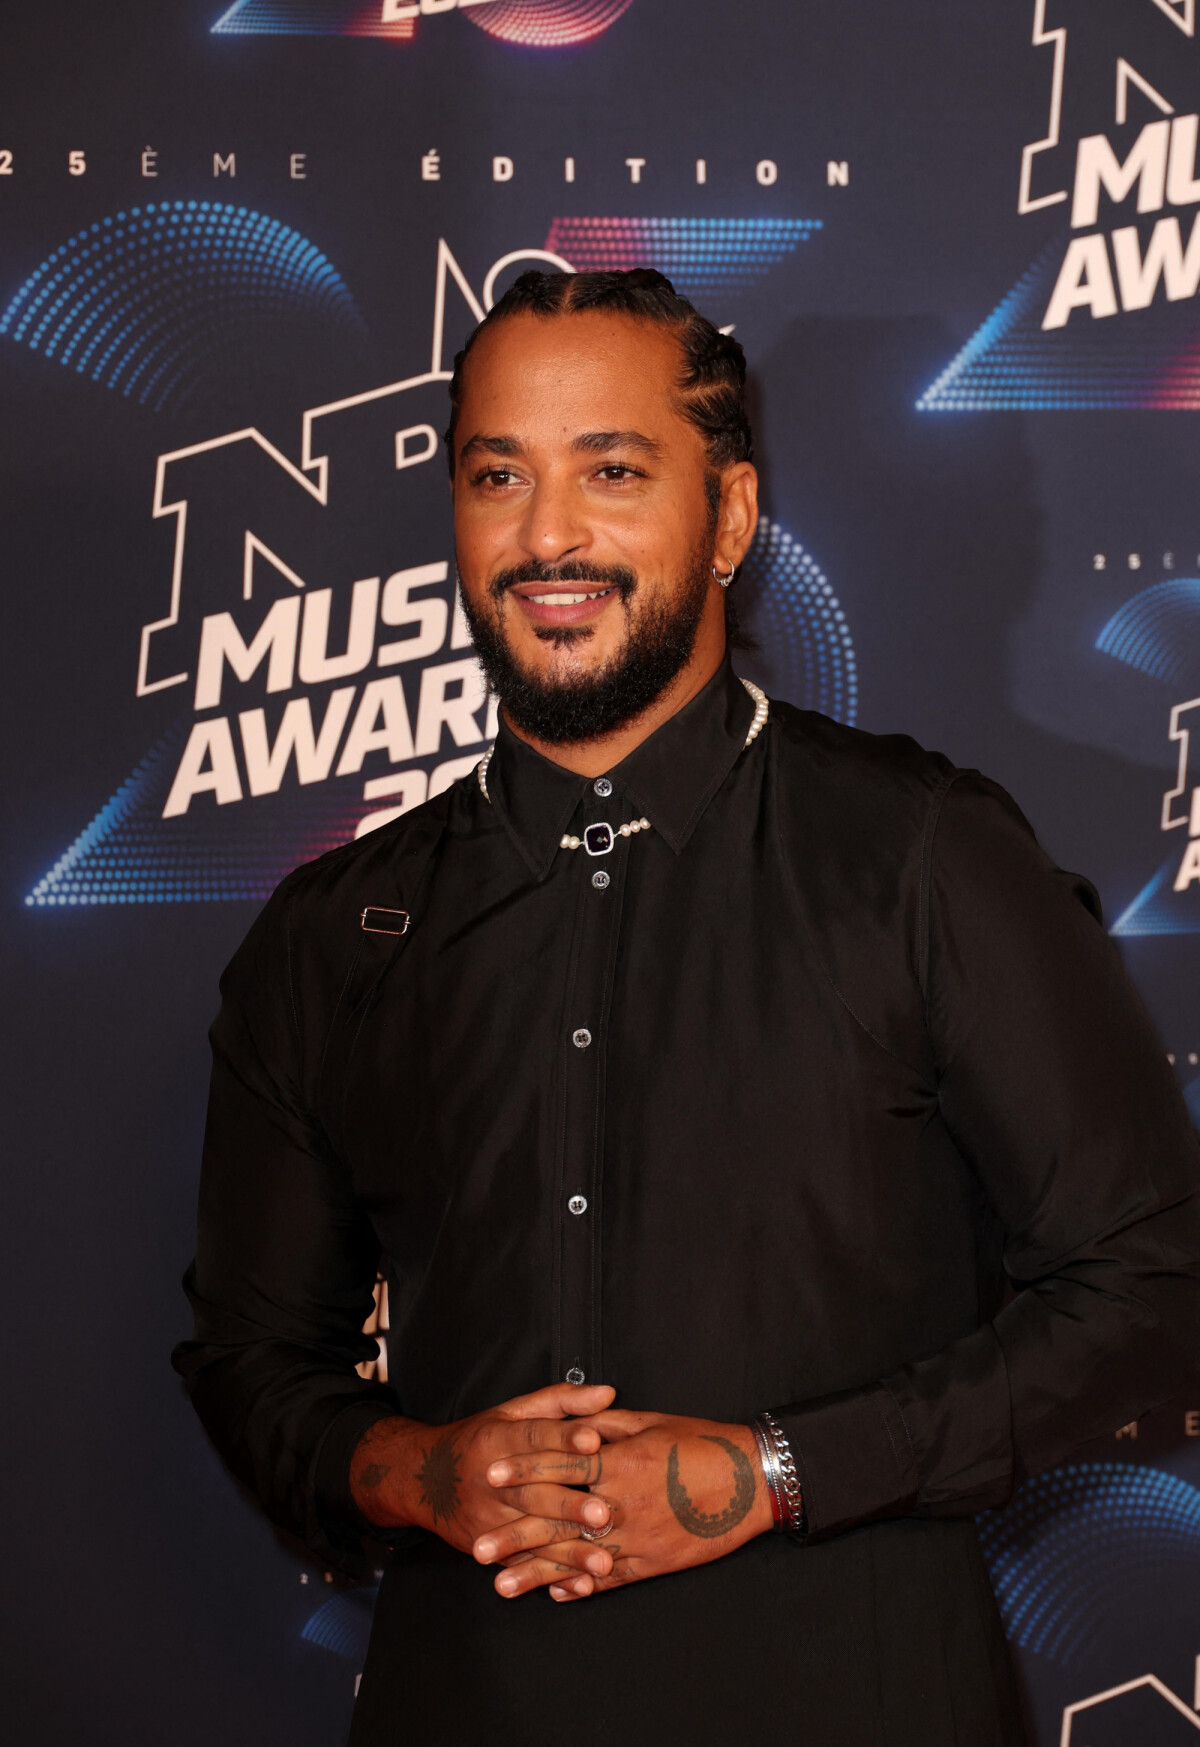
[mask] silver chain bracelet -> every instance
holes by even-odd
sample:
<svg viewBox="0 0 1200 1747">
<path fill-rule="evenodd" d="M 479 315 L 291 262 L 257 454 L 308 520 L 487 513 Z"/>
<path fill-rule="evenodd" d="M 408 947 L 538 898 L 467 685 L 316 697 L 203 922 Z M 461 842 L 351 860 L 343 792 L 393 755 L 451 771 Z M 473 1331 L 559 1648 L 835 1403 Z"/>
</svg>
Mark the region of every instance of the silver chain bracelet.
<svg viewBox="0 0 1200 1747">
<path fill-rule="evenodd" d="M 782 1532 L 806 1529 L 806 1522 L 802 1491 L 791 1447 L 778 1421 L 769 1413 L 764 1413 L 751 1423 L 770 1495 L 775 1529 Z"/>
</svg>

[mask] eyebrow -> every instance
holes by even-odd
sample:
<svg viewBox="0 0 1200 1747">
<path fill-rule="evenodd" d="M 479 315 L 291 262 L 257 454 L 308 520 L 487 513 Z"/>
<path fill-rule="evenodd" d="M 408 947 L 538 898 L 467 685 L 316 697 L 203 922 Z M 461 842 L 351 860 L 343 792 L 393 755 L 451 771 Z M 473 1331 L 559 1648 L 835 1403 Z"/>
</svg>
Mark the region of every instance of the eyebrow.
<svg viewBox="0 0 1200 1747">
<path fill-rule="evenodd" d="M 470 456 L 480 453 L 511 457 L 522 454 L 522 446 L 516 437 L 504 435 L 489 435 L 476 434 L 465 443 L 459 453 L 459 460 L 464 461 Z"/>
<path fill-rule="evenodd" d="M 574 439 L 572 447 L 577 452 L 598 453 L 616 449 L 633 450 L 655 459 L 661 455 L 661 446 L 650 438 L 635 430 L 616 430 L 583 433 Z"/>
<path fill-rule="evenodd" d="M 635 430 L 581 432 L 572 442 L 572 449 L 577 453 L 598 454 L 618 449 L 631 450 L 655 459 L 661 456 L 661 446 L 651 438 Z M 504 434 L 489 435 L 477 433 L 464 444 L 459 454 L 460 463 L 474 455 L 483 454 L 512 458 L 524 453 L 523 445 L 517 437 Z"/>
</svg>

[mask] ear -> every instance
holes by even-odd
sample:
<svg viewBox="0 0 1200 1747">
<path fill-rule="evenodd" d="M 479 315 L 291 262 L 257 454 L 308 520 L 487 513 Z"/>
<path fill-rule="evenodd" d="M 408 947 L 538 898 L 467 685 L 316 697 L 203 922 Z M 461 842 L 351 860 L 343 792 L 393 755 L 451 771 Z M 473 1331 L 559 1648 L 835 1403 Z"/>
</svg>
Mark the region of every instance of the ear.
<svg viewBox="0 0 1200 1747">
<path fill-rule="evenodd" d="M 754 537 L 758 519 L 757 485 L 758 481 L 757 471 L 751 463 L 743 461 L 730 465 L 721 474 L 722 493 L 715 550 L 715 555 L 726 565 L 739 566 Z"/>
</svg>

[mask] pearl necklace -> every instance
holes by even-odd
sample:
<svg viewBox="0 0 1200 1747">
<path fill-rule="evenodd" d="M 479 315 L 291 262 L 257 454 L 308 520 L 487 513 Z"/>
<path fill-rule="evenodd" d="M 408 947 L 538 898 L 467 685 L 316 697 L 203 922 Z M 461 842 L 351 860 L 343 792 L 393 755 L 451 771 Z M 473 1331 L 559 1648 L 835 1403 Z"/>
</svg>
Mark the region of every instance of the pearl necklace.
<svg viewBox="0 0 1200 1747">
<path fill-rule="evenodd" d="M 628 837 L 652 828 L 649 819 L 642 817 L 614 829 L 606 823 L 588 827 L 583 838 L 570 834 L 564 834 L 560 841 L 560 848 L 571 850 L 585 847 L 590 855 L 606 854 L 611 850 L 617 836 Z M 752 682 L 739 676 L 741 683 L 755 703 L 754 715 L 743 746 L 744 751 L 756 739 L 767 721 L 769 713 L 769 701 L 765 693 Z M 487 770 L 495 750 L 494 742 L 481 760 L 476 771 L 479 787 L 485 799 L 491 804 L 486 779 Z"/>
</svg>

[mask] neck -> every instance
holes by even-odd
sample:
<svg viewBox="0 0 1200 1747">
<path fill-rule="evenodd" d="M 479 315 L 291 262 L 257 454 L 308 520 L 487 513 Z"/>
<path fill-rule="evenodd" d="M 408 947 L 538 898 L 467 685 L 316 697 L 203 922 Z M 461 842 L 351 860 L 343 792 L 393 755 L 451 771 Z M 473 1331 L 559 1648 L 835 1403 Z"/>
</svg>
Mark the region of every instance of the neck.
<svg viewBox="0 0 1200 1747">
<path fill-rule="evenodd" d="M 701 691 L 717 671 L 725 654 L 724 626 L 722 622 L 719 638 L 698 639 L 692 655 L 676 677 L 645 711 L 609 734 L 585 741 L 562 743 L 550 743 L 530 734 L 513 722 L 501 708 L 510 731 L 546 758 L 578 775 L 594 777 L 611 770 Z"/>
</svg>

